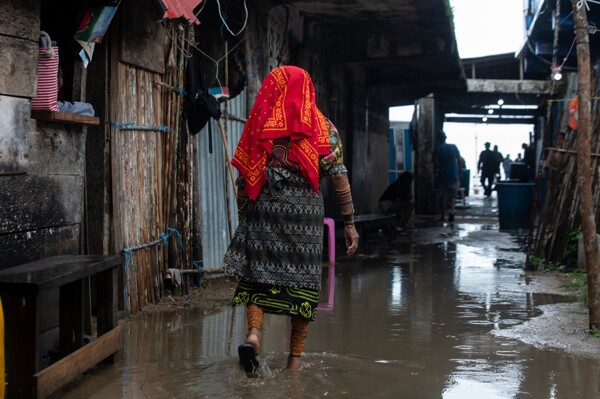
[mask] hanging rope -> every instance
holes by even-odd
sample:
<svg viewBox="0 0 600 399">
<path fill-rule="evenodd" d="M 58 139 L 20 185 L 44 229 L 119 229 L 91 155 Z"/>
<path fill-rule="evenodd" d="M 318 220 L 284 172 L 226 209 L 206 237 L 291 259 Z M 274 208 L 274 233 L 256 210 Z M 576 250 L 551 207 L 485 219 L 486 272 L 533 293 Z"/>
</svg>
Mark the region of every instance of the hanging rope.
<svg viewBox="0 0 600 399">
<path fill-rule="evenodd" d="M 240 45 L 247 39 L 244 36 L 241 40 L 221 57 L 219 59 L 215 59 L 202 50 L 198 47 L 197 47 L 195 43 L 185 39 L 189 46 L 194 48 L 211 61 L 215 64 L 215 75 L 216 73 L 215 79 L 218 83 L 220 88 L 222 88 L 222 85 L 219 79 L 219 63 L 223 60 L 230 54 Z"/>
<path fill-rule="evenodd" d="M 205 272 L 205 270 L 202 265 L 203 261 L 204 260 L 192 260 L 192 265 L 197 269 L 201 276 L 204 272 Z"/>
</svg>

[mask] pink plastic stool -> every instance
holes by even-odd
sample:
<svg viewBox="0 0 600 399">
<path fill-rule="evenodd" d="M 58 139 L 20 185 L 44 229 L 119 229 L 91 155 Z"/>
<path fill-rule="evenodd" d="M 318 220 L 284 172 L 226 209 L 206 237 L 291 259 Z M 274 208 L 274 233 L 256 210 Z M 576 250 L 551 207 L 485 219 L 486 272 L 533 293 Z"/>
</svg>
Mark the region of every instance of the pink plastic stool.
<svg viewBox="0 0 600 399">
<path fill-rule="evenodd" d="M 329 261 L 330 265 L 334 265 L 335 261 L 335 223 L 332 218 L 324 217 L 324 223 L 328 228 L 328 239 L 329 257 Z"/>
</svg>

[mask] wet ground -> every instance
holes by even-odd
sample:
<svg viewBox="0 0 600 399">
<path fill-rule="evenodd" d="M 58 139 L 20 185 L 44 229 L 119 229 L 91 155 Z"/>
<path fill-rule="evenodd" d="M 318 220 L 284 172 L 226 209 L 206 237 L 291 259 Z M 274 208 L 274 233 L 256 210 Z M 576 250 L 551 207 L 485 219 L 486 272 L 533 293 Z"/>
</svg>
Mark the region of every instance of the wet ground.
<svg viewBox="0 0 600 399">
<path fill-rule="evenodd" d="M 541 274 L 526 275 L 522 269 L 525 261 L 526 231 L 498 231 L 495 199 L 470 198 L 468 207 L 459 210 L 454 225 L 437 223 L 424 218 L 417 220 L 417 228 L 405 230 L 392 242 L 376 236 L 360 256 L 338 260 L 335 266 L 324 268 L 322 300 L 317 321 L 312 323 L 303 358 L 306 369 L 300 372 L 284 371 L 288 347 L 289 321 L 285 317 L 266 316 L 261 353 L 262 371 L 258 378 L 248 378 L 239 370 L 236 348 L 244 340 L 245 320 L 243 309 L 230 307 L 175 309 L 142 315 L 125 323 L 125 346 L 114 365 L 97 367 L 55 396 L 63 398 L 360 398 L 438 398 L 451 399 L 566 398 L 591 399 L 600 397 L 600 339 L 590 338 L 583 330 L 586 318 L 580 305 L 559 287 L 555 278 Z"/>
</svg>

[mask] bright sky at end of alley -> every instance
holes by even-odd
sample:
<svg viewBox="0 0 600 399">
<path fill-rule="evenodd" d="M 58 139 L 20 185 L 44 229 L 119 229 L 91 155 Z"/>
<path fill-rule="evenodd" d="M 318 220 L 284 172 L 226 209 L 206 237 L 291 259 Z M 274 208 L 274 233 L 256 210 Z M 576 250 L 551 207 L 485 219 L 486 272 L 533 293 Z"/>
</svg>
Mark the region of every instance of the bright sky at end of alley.
<svg viewBox="0 0 600 399">
<path fill-rule="evenodd" d="M 460 58 L 470 58 L 503 53 L 517 52 L 524 41 L 524 5 L 523 0 L 450 0 L 454 16 L 455 32 Z"/>
<path fill-rule="evenodd" d="M 524 0 L 450 0 L 453 11 L 456 38 L 460 57 L 465 58 L 481 57 L 495 54 L 516 53 L 524 42 Z M 494 145 L 498 145 L 501 152 L 510 154 L 513 160 L 521 150 L 521 144 L 529 141 L 529 133 L 533 127 L 525 125 L 502 125 L 446 123 L 444 128 L 448 136 L 448 142 L 456 143 L 467 162 L 467 167 L 473 170 L 472 177 L 475 181 L 476 164 L 479 152 L 483 149 L 483 143 L 488 140 Z M 410 121 L 414 110 L 413 106 L 390 108 L 390 121 Z"/>
</svg>

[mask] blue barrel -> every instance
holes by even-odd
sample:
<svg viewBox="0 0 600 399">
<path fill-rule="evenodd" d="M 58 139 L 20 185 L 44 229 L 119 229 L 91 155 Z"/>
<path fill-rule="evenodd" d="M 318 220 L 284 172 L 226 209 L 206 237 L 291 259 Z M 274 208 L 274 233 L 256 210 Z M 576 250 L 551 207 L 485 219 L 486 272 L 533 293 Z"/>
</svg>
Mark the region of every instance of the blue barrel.
<svg viewBox="0 0 600 399">
<path fill-rule="evenodd" d="M 533 195 L 535 187 L 535 183 L 528 183 L 500 181 L 496 183 L 496 188 L 498 195 L 498 203 L 499 221 L 500 229 L 510 229 L 529 228 L 531 213 L 533 205 Z"/>
</svg>

